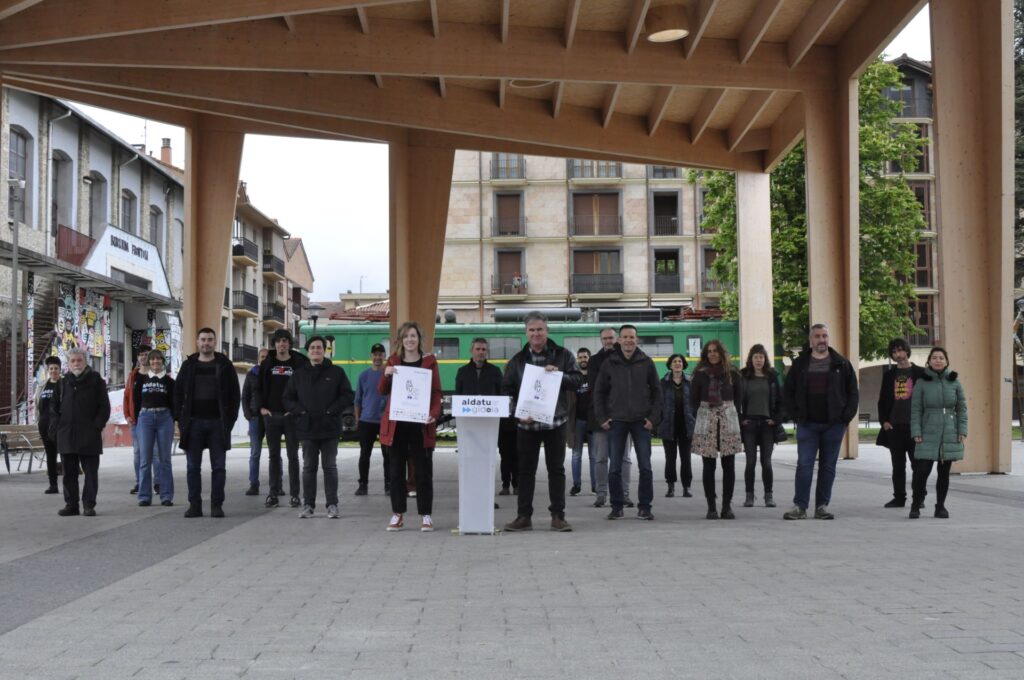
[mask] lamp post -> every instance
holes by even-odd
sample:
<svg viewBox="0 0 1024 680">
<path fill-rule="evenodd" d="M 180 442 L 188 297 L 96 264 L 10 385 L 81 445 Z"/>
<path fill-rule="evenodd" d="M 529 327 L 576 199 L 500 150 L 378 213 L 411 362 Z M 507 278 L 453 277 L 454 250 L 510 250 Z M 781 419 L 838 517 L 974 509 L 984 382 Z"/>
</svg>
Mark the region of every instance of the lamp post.
<svg viewBox="0 0 1024 680">
<path fill-rule="evenodd" d="M 18 297 L 19 265 L 19 227 L 16 220 L 12 219 L 8 223 L 12 230 L 12 259 L 11 270 L 12 274 L 11 293 L 11 336 L 10 359 L 10 424 L 17 424 L 17 378 L 18 374 L 17 365 L 18 333 L 20 322 L 20 307 Z M 19 190 L 25 190 L 25 179 L 9 178 L 8 183 L 9 187 Z"/>
<path fill-rule="evenodd" d="M 308 307 L 310 314 L 310 318 L 313 323 L 313 334 L 316 334 L 318 320 L 321 312 L 326 309 L 324 306 L 316 302 L 312 302 Z"/>
</svg>

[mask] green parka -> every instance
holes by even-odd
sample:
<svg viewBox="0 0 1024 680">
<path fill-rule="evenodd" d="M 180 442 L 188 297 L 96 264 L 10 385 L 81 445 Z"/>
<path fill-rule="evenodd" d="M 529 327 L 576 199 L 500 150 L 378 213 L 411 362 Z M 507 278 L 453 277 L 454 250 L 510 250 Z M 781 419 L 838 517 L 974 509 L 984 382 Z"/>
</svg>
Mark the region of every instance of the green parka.
<svg viewBox="0 0 1024 680">
<path fill-rule="evenodd" d="M 914 451 L 915 458 L 930 460 L 961 460 L 964 456 L 964 446 L 959 440 L 960 435 L 966 436 L 968 431 L 967 407 L 963 389 L 955 373 L 947 370 L 938 373 L 927 367 L 920 381 L 914 384 L 911 405 L 911 436 L 922 437 L 922 441 L 916 444 Z"/>
</svg>

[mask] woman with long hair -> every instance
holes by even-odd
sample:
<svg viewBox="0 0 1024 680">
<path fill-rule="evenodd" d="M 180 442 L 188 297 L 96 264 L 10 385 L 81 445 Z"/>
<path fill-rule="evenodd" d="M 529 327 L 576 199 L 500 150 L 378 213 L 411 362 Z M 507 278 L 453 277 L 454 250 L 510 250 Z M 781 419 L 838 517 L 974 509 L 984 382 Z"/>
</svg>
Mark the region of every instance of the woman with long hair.
<svg viewBox="0 0 1024 680">
<path fill-rule="evenodd" d="M 380 428 L 380 442 L 390 448 L 390 492 L 393 515 L 387 527 L 387 531 L 400 531 L 404 526 L 404 516 L 407 506 L 406 473 L 407 460 L 412 459 L 415 464 L 417 510 L 421 516 L 421 532 L 433 531 L 432 510 L 433 493 L 432 476 L 432 452 L 436 442 L 436 423 L 441 414 L 441 386 L 437 361 L 434 355 L 423 353 L 423 334 L 417 321 L 407 321 L 400 326 L 393 345 L 393 354 L 389 357 L 378 387 L 380 393 L 386 397 Z M 420 368 L 432 371 L 429 417 L 425 424 L 390 420 L 390 405 L 393 378 L 397 367 Z"/>
<path fill-rule="evenodd" d="M 662 415 L 658 433 L 662 439 L 665 453 L 665 479 L 667 486 L 666 497 L 674 497 L 676 480 L 682 483 L 684 497 L 691 497 L 692 471 L 690 456 L 691 441 L 694 427 L 694 418 L 691 406 L 691 387 L 690 380 L 684 372 L 687 365 L 686 357 L 679 353 L 674 353 L 668 359 L 665 366 L 669 369 L 661 381 L 662 395 Z M 677 477 L 675 460 L 678 451 L 679 473 Z"/>
<path fill-rule="evenodd" d="M 927 482 L 933 466 L 938 462 L 938 476 L 936 487 L 935 517 L 945 519 L 949 517 L 945 504 L 952 462 L 964 458 L 964 442 L 967 436 L 968 415 L 964 391 L 956 372 L 949 371 L 949 359 L 945 348 L 936 346 L 930 350 L 924 373 L 915 385 L 911 399 L 911 434 L 915 442 L 914 465 L 912 481 L 913 499 L 909 518 L 917 519 L 924 501 Z"/>
<path fill-rule="evenodd" d="M 713 338 L 702 349 L 700 362 L 693 373 L 691 391 L 695 423 L 691 451 L 703 458 L 703 486 L 708 506 L 707 519 L 735 519 L 731 504 L 735 480 L 735 454 L 743 450 L 737 409 L 741 401 L 741 379 L 738 371 L 729 364 L 729 354 L 722 342 Z M 715 486 L 716 459 L 721 456 L 723 473 L 721 515 L 717 512 Z"/>
<path fill-rule="evenodd" d="M 754 344 L 749 351 L 745 367 L 741 370 L 742 399 L 739 411 L 742 440 L 746 457 L 745 478 L 745 495 L 744 507 L 753 507 L 755 499 L 755 475 L 759 449 L 765 507 L 776 507 L 773 497 L 773 473 L 771 460 L 775 439 L 775 429 L 781 418 L 781 396 L 777 374 L 770 362 L 769 354 L 762 344 Z"/>
<path fill-rule="evenodd" d="M 138 506 L 150 506 L 154 490 L 161 496 L 161 506 L 173 506 L 174 488 L 171 457 L 174 432 L 174 415 L 173 402 L 176 382 L 167 374 L 164 354 L 158 350 L 154 349 L 149 351 L 147 359 L 148 373 L 139 373 L 133 384 L 133 402 L 136 413 L 136 434 L 139 440 L 140 462 Z M 157 479 L 153 480 L 154 468 Z"/>
</svg>

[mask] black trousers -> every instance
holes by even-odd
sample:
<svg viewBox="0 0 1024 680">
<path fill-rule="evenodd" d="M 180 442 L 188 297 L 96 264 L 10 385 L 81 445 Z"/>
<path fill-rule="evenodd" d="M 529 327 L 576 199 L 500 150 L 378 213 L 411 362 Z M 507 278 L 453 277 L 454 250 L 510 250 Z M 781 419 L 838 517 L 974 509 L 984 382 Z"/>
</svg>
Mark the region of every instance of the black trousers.
<svg viewBox="0 0 1024 680">
<path fill-rule="evenodd" d="M 299 450 L 300 441 L 297 435 L 293 417 L 280 414 L 273 414 L 264 418 L 268 452 L 270 495 L 277 496 L 283 495 L 283 475 L 281 455 L 281 441 L 283 436 L 285 440 L 288 461 L 289 493 L 290 497 L 299 497 L 301 484 Z"/>
<path fill-rule="evenodd" d="M 926 494 L 926 485 L 932 469 L 936 461 L 923 459 L 919 459 L 914 461 L 912 478 L 913 498 L 913 504 L 919 508 L 923 505 Z M 936 484 L 936 507 L 944 507 L 949 485 L 950 472 L 953 460 L 938 461 L 938 472 Z"/>
<path fill-rule="evenodd" d="M 663 445 L 665 452 L 665 481 L 670 484 L 680 481 L 685 488 L 689 488 L 692 484 L 691 445 L 691 439 L 684 438 L 677 440 L 663 440 Z M 675 462 L 677 451 L 679 460 L 679 474 L 677 478 Z"/>
<path fill-rule="evenodd" d="M 390 496 L 393 513 L 404 514 L 407 510 L 406 468 L 408 459 L 414 460 L 417 510 L 420 515 L 432 515 L 433 488 L 432 477 L 432 450 L 426 450 L 423 445 L 423 427 L 417 424 L 401 422 L 397 424 L 392 444 L 389 448 L 390 480 Z"/>
<path fill-rule="evenodd" d="M 373 447 L 379 434 L 380 424 L 360 420 L 358 424 L 358 432 L 360 448 L 360 456 L 358 462 L 358 484 L 362 486 L 367 485 L 371 458 Z M 388 447 L 382 444 L 381 449 L 383 460 L 383 475 L 385 486 L 389 487 L 390 472 Z"/>
<path fill-rule="evenodd" d="M 767 423 L 767 418 L 760 416 L 751 416 L 744 420 L 749 420 L 749 424 L 741 425 L 741 434 L 744 447 L 746 460 L 745 473 L 745 493 L 754 493 L 756 466 L 759 451 L 762 473 L 762 479 L 765 495 L 773 493 L 773 472 L 771 460 L 774 446 L 774 426 Z"/>
<path fill-rule="evenodd" d="M 78 507 L 79 503 L 79 467 L 85 473 L 81 491 L 81 503 L 86 508 L 95 507 L 98 490 L 98 472 L 100 459 L 100 455 L 92 455 L 62 454 L 64 475 L 63 479 L 65 500 L 67 504 Z"/>
<path fill-rule="evenodd" d="M 58 481 L 58 455 L 56 442 L 43 435 L 42 439 L 44 446 L 46 457 L 46 465 L 48 481 L 51 486 L 56 486 Z"/>
<path fill-rule="evenodd" d="M 906 482 L 906 474 L 907 462 L 909 461 L 912 474 L 915 466 L 915 442 L 910 433 L 910 428 L 909 424 L 902 425 L 898 424 L 886 433 L 886 441 L 891 454 L 893 494 L 895 500 L 905 501 L 907 497 Z"/>
<path fill-rule="evenodd" d="M 723 472 L 722 497 L 723 506 L 731 504 L 735 482 L 735 455 L 721 456 L 722 468 Z M 709 508 L 714 508 L 716 497 L 715 488 L 716 458 L 702 457 L 703 463 L 703 485 L 705 495 Z"/>
<path fill-rule="evenodd" d="M 564 466 L 566 445 L 566 424 L 553 429 L 543 430 L 526 430 L 519 427 L 517 433 L 518 473 L 518 516 L 533 517 L 533 500 L 536 482 L 536 473 L 539 461 L 540 448 L 543 443 L 548 477 L 548 488 L 550 504 L 548 509 L 553 517 L 564 518 L 565 506 L 565 487 L 566 479 Z"/>
<path fill-rule="evenodd" d="M 507 486 L 518 487 L 518 428 L 514 419 L 510 418 L 504 418 L 500 420 L 499 430 L 498 449 L 499 453 L 501 481 L 503 487 Z"/>
</svg>

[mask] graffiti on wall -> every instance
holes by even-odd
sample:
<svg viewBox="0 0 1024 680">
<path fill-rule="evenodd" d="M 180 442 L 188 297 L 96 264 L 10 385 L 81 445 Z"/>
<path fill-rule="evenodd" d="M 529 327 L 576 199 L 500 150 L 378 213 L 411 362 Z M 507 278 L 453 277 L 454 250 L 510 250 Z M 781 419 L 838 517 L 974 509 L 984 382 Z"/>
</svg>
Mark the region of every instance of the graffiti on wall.
<svg viewBox="0 0 1024 680">
<path fill-rule="evenodd" d="M 108 375 L 110 354 L 109 340 L 109 299 L 104 295 L 68 284 L 59 282 L 57 304 L 57 335 L 55 343 L 56 354 L 65 366 L 67 361 L 67 352 L 74 347 L 81 347 L 91 357 L 102 358 Z"/>
</svg>

